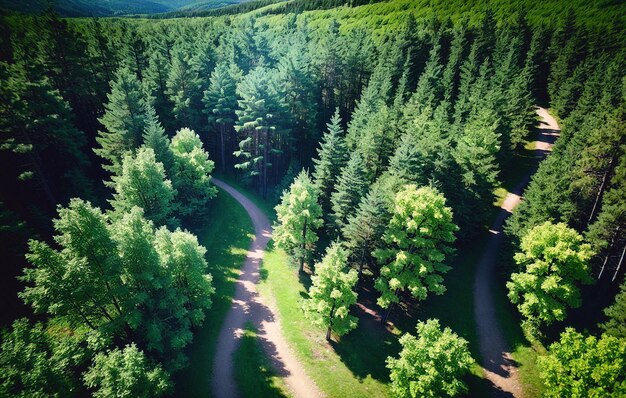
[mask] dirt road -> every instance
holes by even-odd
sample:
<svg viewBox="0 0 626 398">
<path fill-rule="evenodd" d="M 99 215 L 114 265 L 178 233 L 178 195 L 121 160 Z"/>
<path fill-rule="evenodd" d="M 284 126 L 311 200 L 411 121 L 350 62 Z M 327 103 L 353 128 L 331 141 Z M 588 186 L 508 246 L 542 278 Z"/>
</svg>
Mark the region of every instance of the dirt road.
<svg viewBox="0 0 626 398">
<path fill-rule="evenodd" d="M 479 262 L 474 283 L 474 308 L 480 345 L 480 351 L 482 359 L 482 366 L 488 379 L 494 386 L 494 397 L 523 397 L 523 392 L 519 380 L 516 366 L 510 355 L 510 350 L 498 322 L 492 291 L 495 282 L 496 262 L 498 251 L 502 238 L 502 229 L 504 222 L 522 200 L 522 192 L 529 182 L 534 170 L 525 177 L 505 199 L 489 231 L 490 235 Z M 560 130 L 556 121 L 544 108 L 538 108 L 537 113 L 541 120 L 537 129 L 538 139 L 534 146 L 537 153 L 537 162 L 546 156 L 551 150 Z"/>
<path fill-rule="evenodd" d="M 255 287 L 259 280 L 259 265 L 263 258 L 265 249 L 271 237 L 271 226 L 269 220 L 258 207 L 242 194 L 229 185 L 217 179 L 213 179 L 214 184 L 222 189 L 240 203 L 248 213 L 254 224 L 255 234 L 239 277 L 236 283 L 236 289 L 231 308 L 220 330 L 213 366 L 212 389 L 214 396 L 218 398 L 230 398 L 240 396 L 234 380 L 233 355 L 239 344 L 246 322 L 251 321 L 257 329 L 258 338 L 279 376 L 283 377 L 288 388 L 295 397 L 318 397 L 322 396 L 316 385 L 306 374 L 302 366 L 291 350 L 282 332 L 277 311 L 272 303 L 265 302 L 259 295 Z"/>
</svg>

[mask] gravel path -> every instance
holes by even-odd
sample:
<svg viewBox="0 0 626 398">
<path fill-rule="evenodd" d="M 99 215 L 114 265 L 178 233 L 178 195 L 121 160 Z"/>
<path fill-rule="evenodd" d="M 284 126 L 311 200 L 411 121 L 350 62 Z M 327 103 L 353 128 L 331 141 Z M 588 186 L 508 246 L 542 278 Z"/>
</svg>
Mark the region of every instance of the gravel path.
<svg viewBox="0 0 626 398">
<path fill-rule="evenodd" d="M 490 235 L 478 264 L 474 285 L 474 308 L 480 345 L 481 363 L 487 378 L 494 385 L 493 396 L 500 397 L 523 397 L 523 392 L 518 377 L 516 363 L 511 359 L 510 349 L 503 335 L 498 322 L 492 291 L 493 286 L 496 282 L 494 277 L 498 252 L 502 237 L 502 229 L 504 222 L 522 200 L 522 193 L 535 170 L 523 179 L 512 192 L 507 195 L 489 231 Z M 537 112 L 541 121 L 537 129 L 538 139 L 535 145 L 538 161 L 546 156 L 551 150 L 554 142 L 559 134 L 560 129 L 555 119 L 549 115 L 546 109 L 538 108 Z"/>
<path fill-rule="evenodd" d="M 251 321 L 257 329 L 258 338 L 279 376 L 283 378 L 291 393 L 296 397 L 318 397 L 322 396 L 316 385 L 306 374 L 302 366 L 291 350 L 282 332 L 277 311 L 272 303 L 268 303 L 260 297 L 255 287 L 259 280 L 259 265 L 263 258 L 264 251 L 271 237 L 271 226 L 269 220 L 257 206 L 237 190 L 220 180 L 213 178 L 213 183 L 225 191 L 241 204 L 248 213 L 254 224 L 255 234 L 239 277 L 236 283 L 236 289 L 231 308 L 221 328 L 217 344 L 217 348 L 213 363 L 212 390 L 215 398 L 231 398 L 240 396 L 234 380 L 233 356 L 239 344 L 246 322 Z"/>
</svg>

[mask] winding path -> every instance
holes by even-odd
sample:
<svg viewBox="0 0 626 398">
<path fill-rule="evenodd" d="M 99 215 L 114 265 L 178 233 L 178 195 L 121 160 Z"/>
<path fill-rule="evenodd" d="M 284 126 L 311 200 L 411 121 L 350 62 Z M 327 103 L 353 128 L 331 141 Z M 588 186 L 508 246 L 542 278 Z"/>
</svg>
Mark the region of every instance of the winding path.
<svg viewBox="0 0 626 398">
<path fill-rule="evenodd" d="M 231 186 L 220 180 L 213 178 L 213 183 L 230 195 L 242 205 L 252 220 L 255 230 L 255 235 L 236 283 L 236 290 L 231 307 L 224 322 L 221 327 L 213 362 L 212 389 L 215 398 L 231 398 L 240 396 L 234 378 L 233 356 L 239 344 L 246 322 L 252 322 L 257 330 L 257 335 L 267 355 L 277 372 L 284 380 L 291 393 L 296 397 L 318 397 L 322 396 L 316 385 L 306 374 L 302 366 L 291 350 L 281 330 L 279 316 L 274 304 L 265 302 L 257 292 L 256 285 L 259 281 L 259 266 L 271 236 L 271 226 L 269 220 L 255 204 Z"/>
<path fill-rule="evenodd" d="M 490 235 L 478 264 L 474 284 L 474 308 L 478 332 L 483 369 L 487 378 L 494 386 L 494 397 L 523 397 L 523 393 L 517 373 L 517 367 L 511 356 L 510 350 L 500 328 L 496 312 L 492 289 L 496 282 L 494 278 L 497 255 L 502 238 L 502 230 L 504 222 L 522 200 L 522 193 L 536 170 L 532 170 L 505 199 L 498 213 L 489 230 Z M 537 113 L 541 120 L 537 130 L 538 138 L 535 144 L 537 162 L 547 156 L 560 132 L 557 122 L 544 108 L 538 108 Z"/>
</svg>

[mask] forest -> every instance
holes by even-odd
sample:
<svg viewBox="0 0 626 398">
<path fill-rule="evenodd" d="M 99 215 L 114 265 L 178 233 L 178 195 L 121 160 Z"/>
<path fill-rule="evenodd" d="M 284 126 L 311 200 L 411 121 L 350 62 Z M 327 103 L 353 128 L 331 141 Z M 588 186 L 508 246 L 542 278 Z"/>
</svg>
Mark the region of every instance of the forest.
<svg viewBox="0 0 626 398">
<path fill-rule="evenodd" d="M 161 396 L 268 397 L 624 397 L 626 392 L 626 7 L 621 1 L 519 1 L 397 0 L 253 0 L 204 10 L 181 1 L 147 11 L 120 0 L 120 12 L 59 13 L 55 8 L 0 12 L 0 251 L 2 259 L 0 333 L 0 397 L 157 397 Z"/>
</svg>

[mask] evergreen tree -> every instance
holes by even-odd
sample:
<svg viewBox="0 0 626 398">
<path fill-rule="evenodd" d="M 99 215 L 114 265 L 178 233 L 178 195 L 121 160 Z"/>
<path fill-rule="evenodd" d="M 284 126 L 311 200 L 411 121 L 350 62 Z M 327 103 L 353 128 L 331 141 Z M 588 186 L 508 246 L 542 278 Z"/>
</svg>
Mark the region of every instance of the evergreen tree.
<svg viewBox="0 0 626 398">
<path fill-rule="evenodd" d="M 302 306 L 306 316 L 316 325 L 327 328 L 326 339 L 330 340 L 333 331 L 340 337 L 356 327 L 358 319 L 349 314 L 350 306 L 356 303 L 357 295 L 353 290 L 358 278 L 355 270 L 346 271 L 348 257 L 348 253 L 339 243 L 335 242 L 328 247 L 322 261 L 315 265 L 315 273 L 312 277 L 312 285 L 308 291 L 309 298 L 303 302 Z"/>
<path fill-rule="evenodd" d="M 304 264 L 310 256 L 318 237 L 315 231 L 323 224 L 321 207 L 318 203 L 318 192 L 307 172 L 302 171 L 291 185 L 289 191 L 284 192 L 280 203 L 276 208 L 278 222 L 274 227 L 274 238 L 278 246 L 282 248 L 299 261 L 300 271 L 304 270 Z"/>
<path fill-rule="evenodd" d="M 99 120 L 106 130 L 100 132 L 96 140 L 101 147 L 93 150 L 109 163 L 102 167 L 113 174 L 120 174 L 122 160 L 127 151 L 132 151 L 142 143 L 142 135 L 146 127 L 145 100 L 141 84 L 134 73 L 127 68 L 123 67 L 116 72 L 115 80 L 111 82 L 111 91 L 108 95 L 108 102 L 105 106 L 105 113 Z"/>
<path fill-rule="evenodd" d="M 331 207 L 330 200 L 334 186 L 334 182 L 341 170 L 346 164 L 348 156 L 343 136 L 344 134 L 341 124 L 341 120 L 338 107 L 331 121 L 327 126 L 328 131 L 324 134 L 320 143 L 320 147 L 317 149 L 318 157 L 312 160 L 315 165 L 315 169 L 313 174 L 315 184 L 319 191 L 319 199 L 324 214 L 329 214 Z"/>
<path fill-rule="evenodd" d="M 241 72 L 234 61 L 234 59 L 220 61 L 211 75 L 209 88 L 204 93 L 203 101 L 205 105 L 204 111 L 207 115 L 209 124 L 219 135 L 220 163 L 222 170 L 226 170 L 227 158 L 227 154 L 232 151 L 232 134 L 236 116 L 235 112 L 237 105 L 237 97 L 236 88 L 238 83 L 241 79 Z"/>
<path fill-rule="evenodd" d="M 363 270 L 364 266 L 371 264 L 371 253 L 380 247 L 385 229 L 389 222 L 391 216 L 387 206 L 386 193 L 378 186 L 373 186 L 370 190 L 367 195 L 362 198 L 354 215 L 349 218 L 348 222 L 342 230 L 342 234 L 346 240 L 345 244 L 352 252 L 358 264 L 358 276 L 359 282 L 362 281 Z"/>
<path fill-rule="evenodd" d="M 143 144 L 144 146 L 153 150 L 155 155 L 155 160 L 163 165 L 166 177 L 172 178 L 174 165 L 174 157 L 170 147 L 170 141 L 165 132 L 159 120 L 153 107 L 149 103 L 146 107 L 146 126 L 143 135 Z"/>
<path fill-rule="evenodd" d="M 285 112 L 284 104 L 280 97 L 276 79 L 273 72 L 263 67 L 257 67 L 248 74 L 237 86 L 237 92 L 240 98 L 237 113 L 238 118 L 235 128 L 242 138 L 239 144 L 239 149 L 233 154 L 241 160 L 235 167 L 245 171 L 248 176 L 257 179 L 260 192 L 265 199 L 267 197 L 269 178 L 269 170 L 273 163 L 272 159 L 281 156 L 282 152 L 279 148 L 285 146 L 280 144 L 289 141 L 289 128 L 285 126 L 286 120 L 281 117 Z"/>
<path fill-rule="evenodd" d="M 608 317 L 608 320 L 600 325 L 607 335 L 615 336 L 622 339 L 626 338 L 626 282 L 622 282 L 619 293 L 615 297 L 615 302 L 604 310 L 604 314 Z"/>
<path fill-rule="evenodd" d="M 198 129 L 201 125 L 201 118 L 203 90 L 200 80 L 191 64 L 190 52 L 181 46 L 173 48 L 172 57 L 172 62 L 167 81 L 167 93 L 171 101 L 174 105 L 173 111 L 177 124 L 178 128 L 187 127 Z"/>
<path fill-rule="evenodd" d="M 176 193 L 170 180 L 166 178 L 165 171 L 162 163 L 157 162 L 154 151 L 150 148 L 141 147 L 134 156 L 128 153 L 123 160 L 120 174 L 113 177 L 113 183 L 114 191 L 113 198 L 110 202 L 116 211 L 122 213 L 128 211 L 136 206 L 142 208 L 146 218 L 158 225 L 163 225 L 169 222 L 172 209 L 172 201 Z"/>
<path fill-rule="evenodd" d="M 375 287 L 381 294 L 377 302 L 380 306 L 387 309 L 383 322 L 387 319 L 394 303 L 400 303 L 400 291 L 407 290 L 418 300 L 424 300 L 428 293 L 442 294 L 445 290 L 443 283 L 443 275 L 451 268 L 443 262 L 453 254 L 455 248 L 451 246 L 455 239 L 454 233 L 459 229 L 453 222 L 451 209 L 445 206 L 445 198 L 434 189 L 427 187 L 417 188 L 413 185 L 406 185 L 396 196 L 391 219 L 383 237 L 384 247 L 375 251 L 374 255 L 381 265 L 380 276 L 376 281 Z"/>
<path fill-rule="evenodd" d="M 334 226 L 338 231 L 347 224 L 348 218 L 352 215 L 360 200 L 367 193 L 368 185 L 364 165 L 361 156 L 358 152 L 353 152 L 348 162 L 342 170 L 337 182 L 335 189 L 331 196 L 332 211 Z"/>
</svg>

